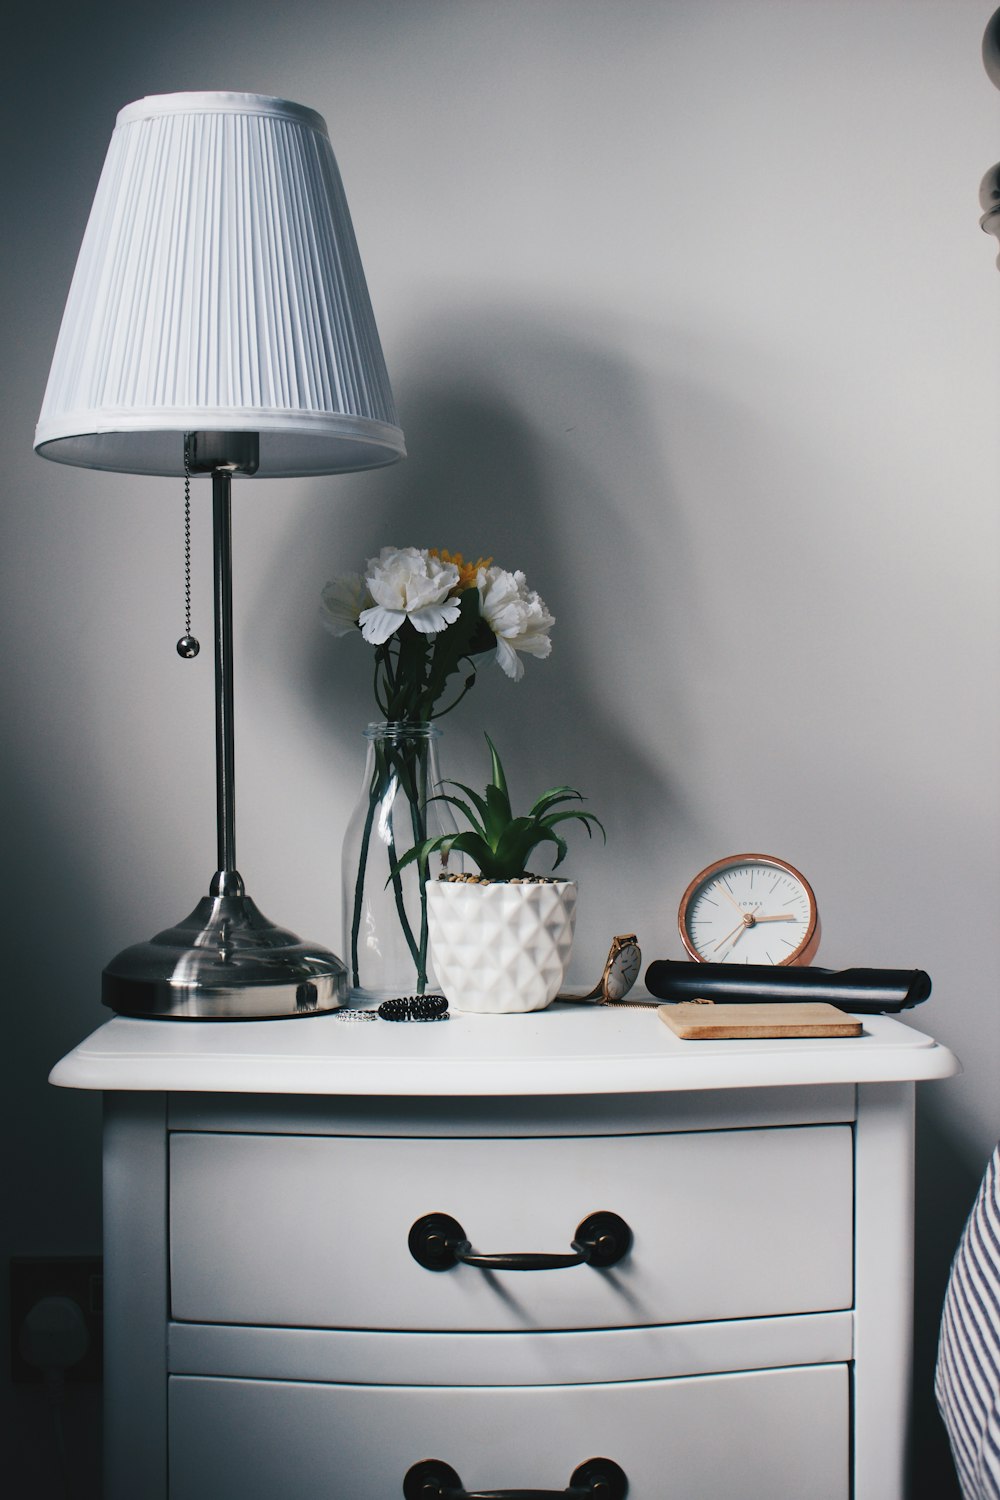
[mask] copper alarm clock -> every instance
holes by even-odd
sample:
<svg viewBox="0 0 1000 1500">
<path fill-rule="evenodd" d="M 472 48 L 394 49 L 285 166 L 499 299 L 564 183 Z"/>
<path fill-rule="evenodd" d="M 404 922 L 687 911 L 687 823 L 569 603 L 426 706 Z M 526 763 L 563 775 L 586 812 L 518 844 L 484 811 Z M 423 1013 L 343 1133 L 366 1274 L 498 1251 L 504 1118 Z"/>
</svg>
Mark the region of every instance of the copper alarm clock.
<svg viewBox="0 0 1000 1500">
<path fill-rule="evenodd" d="M 680 937 L 690 957 L 701 962 L 786 966 L 809 964 L 819 946 L 820 927 L 815 895 L 805 876 L 787 862 L 768 855 L 744 853 L 721 859 L 704 869 L 691 881 L 680 903 L 678 922 Z"/>
</svg>

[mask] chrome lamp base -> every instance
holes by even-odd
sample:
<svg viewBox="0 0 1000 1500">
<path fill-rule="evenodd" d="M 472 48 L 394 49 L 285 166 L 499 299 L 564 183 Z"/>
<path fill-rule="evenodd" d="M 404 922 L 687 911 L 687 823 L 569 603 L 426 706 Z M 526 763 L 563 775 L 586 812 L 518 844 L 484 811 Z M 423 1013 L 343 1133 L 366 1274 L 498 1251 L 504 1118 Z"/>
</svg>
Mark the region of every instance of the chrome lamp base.
<svg viewBox="0 0 1000 1500">
<path fill-rule="evenodd" d="M 349 992 L 346 965 L 326 948 L 306 942 L 267 920 L 244 891 L 241 878 L 232 871 L 225 877 L 216 876 L 212 890 L 186 919 L 145 942 L 128 947 L 108 964 L 102 975 L 102 1002 L 121 1015 L 146 1018 L 235 1020 L 285 1018 L 338 1010 Z"/>
</svg>

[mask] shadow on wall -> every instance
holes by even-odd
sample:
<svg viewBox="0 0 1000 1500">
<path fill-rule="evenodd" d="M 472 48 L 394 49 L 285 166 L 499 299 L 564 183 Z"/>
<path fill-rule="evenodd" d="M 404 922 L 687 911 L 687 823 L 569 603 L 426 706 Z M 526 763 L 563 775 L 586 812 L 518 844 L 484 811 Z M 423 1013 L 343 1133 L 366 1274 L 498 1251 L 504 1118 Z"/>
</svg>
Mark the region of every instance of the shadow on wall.
<svg viewBox="0 0 1000 1500">
<path fill-rule="evenodd" d="M 690 617 L 683 537 L 655 430 L 633 373 L 597 341 L 588 345 L 553 322 L 530 318 L 520 313 L 478 312 L 472 321 L 412 347 L 403 377 L 394 376 L 410 457 L 398 468 L 355 479 L 361 497 L 303 516 L 275 564 L 268 588 L 291 566 L 290 553 L 325 558 L 326 577 L 358 567 L 383 545 L 440 545 L 524 571 L 556 617 L 552 657 L 543 663 L 526 657 L 524 680 L 514 685 L 488 660 L 482 664 L 475 690 L 445 723 L 448 772 L 467 761 L 473 776 L 486 769 L 481 729 L 488 728 L 512 774 L 515 795 L 565 780 L 581 788 L 606 824 L 615 858 L 638 856 L 655 807 L 658 827 L 675 836 L 687 818 L 680 791 L 670 780 L 668 737 L 682 733 L 685 694 L 674 623 Z M 373 715 L 370 650 L 315 630 L 309 639 L 300 711 L 322 715 L 323 732 L 352 765 L 358 757 L 358 729 Z M 645 708 L 654 703 L 665 744 L 652 744 L 631 692 L 640 678 Z M 639 618 L 644 600 L 663 601 L 660 619 Z M 650 543 L 665 562 L 651 570 Z"/>
</svg>

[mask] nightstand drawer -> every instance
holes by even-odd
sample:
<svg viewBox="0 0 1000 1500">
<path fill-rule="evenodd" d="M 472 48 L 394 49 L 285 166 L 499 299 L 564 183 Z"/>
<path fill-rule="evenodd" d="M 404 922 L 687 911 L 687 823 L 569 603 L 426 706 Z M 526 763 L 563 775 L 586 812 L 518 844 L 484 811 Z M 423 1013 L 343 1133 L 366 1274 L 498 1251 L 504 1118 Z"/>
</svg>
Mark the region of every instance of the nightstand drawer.
<svg viewBox="0 0 1000 1500">
<path fill-rule="evenodd" d="M 829 1311 L 852 1303 L 853 1144 L 850 1126 L 827 1126 L 581 1138 L 458 1140 L 175 1133 L 170 1144 L 171 1313 L 174 1320 L 254 1325 L 448 1331 L 619 1327 Z M 632 1231 L 632 1247 L 618 1264 L 602 1271 L 588 1265 L 539 1270 L 486 1270 L 462 1264 L 438 1272 L 419 1265 L 407 1246 L 412 1225 L 426 1214 L 446 1214 L 458 1221 L 476 1252 L 567 1252 L 581 1220 L 601 1209 L 620 1215 Z"/>
<path fill-rule="evenodd" d="M 351 1386 L 174 1376 L 170 1380 L 170 1500 L 311 1500 L 383 1500 L 403 1494 L 404 1478 L 414 1465 L 432 1458 L 450 1465 L 466 1490 L 562 1493 L 577 1467 L 596 1458 L 610 1460 L 626 1475 L 628 1500 L 664 1500 L 665 1495 L 710 1500 L 846 1500 L 849 1495 L 849 1394 L 846 1364 L 686 1379 L 535 1388 Z"/>
</svg>

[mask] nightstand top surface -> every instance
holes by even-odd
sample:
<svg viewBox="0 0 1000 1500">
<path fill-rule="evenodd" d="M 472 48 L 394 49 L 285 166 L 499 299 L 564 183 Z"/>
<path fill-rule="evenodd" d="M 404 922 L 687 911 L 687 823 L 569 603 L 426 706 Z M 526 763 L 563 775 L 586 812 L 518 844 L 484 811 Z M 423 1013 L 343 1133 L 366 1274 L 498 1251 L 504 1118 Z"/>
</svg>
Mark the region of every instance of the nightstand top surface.
<svg viewBox="0 0 1000 1500">
<path fill-rule="evenodd" d="M 678 1039 L 651 1009 L 554 1004 L 550 1009 L 524 1015 L 484 1016 L 455 1012 L 446 1023 L 358 1022 L 336 1013 L 275 1021 L 151 1021 L 114 1017 L 55 1065 L 49 1080 L 58 1086 L 94 1090 L 423 1097 L 531 1096 L 650 1093 L 805 1084 L 867 1083 L 945 1078 L 962 1070 L 954 1054 L 928 1036 L 887 1016 L 863 1017 L 863 1036 L 852 1038 L 691 1042 Z"/>
</svg>

